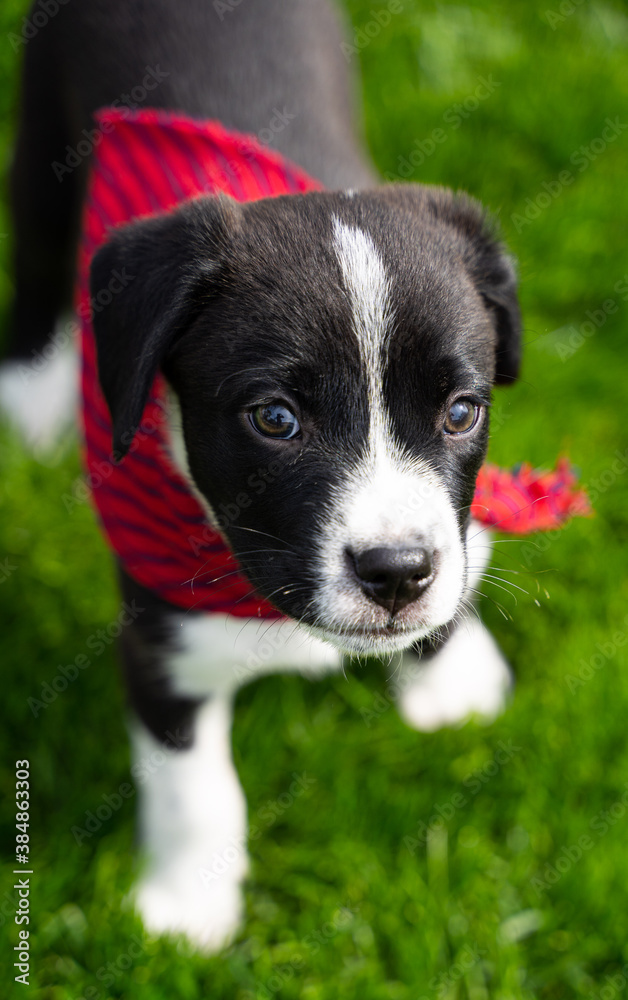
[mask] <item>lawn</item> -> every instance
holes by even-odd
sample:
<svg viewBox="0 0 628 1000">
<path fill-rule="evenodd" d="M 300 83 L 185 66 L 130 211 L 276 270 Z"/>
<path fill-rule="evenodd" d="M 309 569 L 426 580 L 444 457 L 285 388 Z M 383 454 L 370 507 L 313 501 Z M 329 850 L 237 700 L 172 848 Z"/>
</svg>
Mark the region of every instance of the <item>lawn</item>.
<svg viewBox="0 0 628 1000">
<path fill-rule="evenodd" d="M 519 263 L 525 330 L 525 359 L 520 383 L 496 393 L 490 458 L 506 466 L 525 460 L 547 468 L 560 453 L 569 455 L 594 499 L 595 517 L 573 521 L 559 533 L 500 543 L 493 565 L 520 571 L 514 597 L 487 580 L 482 612 L 516 670 L 517 686 L 511 706 L 495 723 L 419 735 L 402 724 L 390 702 L 385 670 L 372 662 L 320 683 L 276 676 L 243 689 L 237 703 L 233 749 L 258 835 L 252 841 L 245 928 L 228 952 L 208 960 L 189 953 L 181 943 L 147 940 L 140 924 L 120 907 L 133 875 L 134 797 L 115 796 L 130 779 L 123 697 L 111 644 L 44 709 L 28 705 L 120 612 L 112 569 L 88 505 L 63 505 L 81 471 L 75 445 L 46 467 L 29 458 L 6 427 L 0 428 L 0 578 L 3 681 L 2 766 L 4 874 L 0 916 L 6 997 L 252 1000 L 422 1000 L 511 1000 L 624 997 L 628 980 L 628 586 L 626 575 L 628 528 L 627 340 L 628 4 L 616 2 L 514 0 L 470 5 L 406 1 L 385 25 L 384 0 L 349 0 L 355 38 L 347 56 L 362 65 L 368 142 L 383 175 L 467 189 L 492 208 Z M 31 986 L 12 983 L 13 909 L 14 761 L 30 759 L 32 800 Z M 25 4 L 6 0 L 0 10 L 0 158 L 10 161 L 18 56 L 6 33 L 20 32 Z M 0 205 L 0 307 L 5 320 L 11 286 L 6 201 Z M 107 800 L 112 815 L 82 838 L 71 831 Z M 300 775 L 299 795 L 287 791 Z"/>
</svg>

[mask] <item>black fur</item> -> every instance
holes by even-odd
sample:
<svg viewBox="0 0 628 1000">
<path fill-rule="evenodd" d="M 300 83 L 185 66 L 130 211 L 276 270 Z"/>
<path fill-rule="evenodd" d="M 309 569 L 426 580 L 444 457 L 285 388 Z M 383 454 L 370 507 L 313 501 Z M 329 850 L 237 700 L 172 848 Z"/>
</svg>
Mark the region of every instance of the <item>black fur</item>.
<svg viewBox="0 0 628 1000">
<path fill-rule="evenodd" d="M 154 374 L 161 367 L 179 396 L 192 474 L 215 510 L 238 509 L 222 528 L 254 584 L 290 615 L 302 616 L 308 592 L 282 593 L 298 577 L 306 588 L 314 586 L 314 528 L 324 516 L 334 487 L 361 450 L 369 428 L 366 387 L 337 260 L 331 248 L 331 214 L 370 233 L 391 278 L 395 323 L 384 390 L 397 436 L 412 454 L 429 459 L 446 478 L 463 532 L 476 474 L 486 450 L 488 421 L 471 442 L 451 444 L 438 431 L 447 396 L 460 389 L 487 398 L 492 384 L 516 378 L 519 361 L 519 319 L 512 266 L 473 202 L 444 191 L 397 185 L 355 195 L 315 194 L 239 206 L 229 200 L 201 199 L 169 215 L 120 230 L 95 258 L 92 290 L 107 286 L 112 270 L 122 268 L 133 277 L 108 308 L 94 316 L 100 378 L 114 421 L 114 453 L 121 460 L 130 446 Z M 100 106 L 134 103 L 129 95 L 151 67 L 160 71 L 161 81 L 142 103 L 221 120 L 226 127 L 256 133 L 267 126 L 278 108 L 294 115 L 271 144 L 330 188 L 370 188 L 376 182 L 356 130 L 350 79 L 340 48 L 342 36 L 326 0 L 248 0 L 221 17 L 209 0 L 83 0 L 65 5 L 27 46 L 21 119 L 13 177 L 13 207 L 17 235 L 13 354 L 22 356 L 43 345 L 70 296 L 76 240 L 87 162 L 58 179 L 52 169 L 93 127 L 91 115 Z M 159 670 L 170 643 L 166 622 L 173 608 L 144 592 L 151 614 L 126 632 L 123 652 L 132 705 L 156 737 L 190 721 L 196 703 L 174 698 Z M 297 409 L 304 431 L 299 441 L 277 442 L 255 437 L 243 411 L 278 394 Z M 282 541 L 270 554 L 249 529 L 269 531 Z M 249 507 L 233 502 L 243 490 L 252 499 Z M 124 593 L 137 587 L 122 575 Z"/>
<path fill-rule="evenodd" d="M 194 117 L 219 119 L 229 128 L 255 133 L 268 128 L 278 112 L 293 116 L 272 135 L 271 147 L 285 154 L 330 187 L 367 183 L 375 178 L 360 145 L 350 75 L 340 48 L 342 33 L 326 0 L 248 0 L 222 16 L 210 0 L 150 0 L 76 0 L 60 6 L 55 16 L 25 44 L 20 118 L 11 182 L 15 245 L 14 262 L 16 290 L 7 355 L 26 358 L 46 344 L 62 311 L 71 305 L 78 226 L 89 160 L 57 176 L 52 165 L 65 166 L 69 150 L 75 151 L 94 130 L 93 111 L 106 106 L 156 107 L 183 111 Z M 140 91 L 148 69 L 155 71 L 148 90 Z M 35 3 L 31 15 L 41 17 L 41 8 Z"/>
<path fill-rule="evenodd" d="M 127 286 L 113 296 L 113 303 L 93 316 L 99 332 L 96 338 L 100 382 L 112 415 L 113 425 L 113 448 L 116 458 L 121 458 L 127 453 L 140 420 L 152 382 L 167 353 L 178 336 L 188 329 L 219 288 L 221 266 L 229 238 L 229 228 L 237 217 L 236 203 L 229 199 L 196 199 L 175 213 L 157 217 L 117 231 L 106 245 L 95 255 L 91 271 L 92 297 L 108 286 L 114 271 L 122 271 Z"/>
<path fill-rule="evenodd" d="M 122 568 L 117 566 L 122 597 L 134 606 L 142 609 L 138 616 L 122 633 L 119 645 L 130 707 L 142 722 L 162 744 L 175 736 L 179 746 L 192 747 L 194 738 L 193 720 L 202 700 L 178 697 L 173 691 L 167 672 L 168 657 L 177 649 L 176 641 L 177 631 L 185 614 L 133 580 Z"/>
<path fill-rule="evenodd" d="M 389 275 L 395 315 L 384 394 L 397 436 L 410 454 L 427 460 L 444 475 L 464 531 L 478 470 L 486 452 L 488 424 L 468 441 L 450 442 L 441 432 L 445 404 L 455 390 L 488 400 L 493 381 L 508 372 L 504 360 L 518 355 L 519 322 L 511 265 L 487 228 L 481 208 L 468 197 L 416 187 L 399 187 L 347 195 L 319 193 L 239 205 L 227 199 L 202 198 L 167 216 L 122 228 L 94 259 L 92 295 L 105 286 L 113 269 L 124 269 L 135 278 L 94 319 L 101 381 L 114 419 L 114 447 L 120 456 L 128 449 L 154 375 L 161 366 L 180 400 L 188 456 L 194 480 L 215 511 L 230 506 L 239 494 L 248 494 L 256 468 L 282 463 L 276 485 L 243 509 L 223 531 L 254 585 L 290 616 L 306 619 L 316 581 L 317 537 L 313 528 L 324 519 L 334 491 L 365 446 L 369 422 L 367 388 L 350 309 L 333 246 L 333 216 L 370 234 Z M 281 398 L 297 412 L 304 433 L 294 441 L 266 440 L 253 432 L 245 414 L 256 404 Z M 281 549 L 267 558 L 268 534 L 281 539 Z"/>
</svg>

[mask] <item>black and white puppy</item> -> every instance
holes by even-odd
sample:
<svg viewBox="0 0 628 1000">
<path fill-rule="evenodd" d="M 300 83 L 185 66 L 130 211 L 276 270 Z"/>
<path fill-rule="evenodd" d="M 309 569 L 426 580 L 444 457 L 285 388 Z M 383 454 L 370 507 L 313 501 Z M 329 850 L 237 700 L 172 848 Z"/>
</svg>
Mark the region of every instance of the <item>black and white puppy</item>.
<svg viewBox="0 0 628 1000">
<path fill-rule="evenodd" d="M 517 378 L 520 324 L 513 267 L 475 202 L 444 190 L 407 186 L 378 188 L 356 133 L 341 33 L 325 0 L 257 0 L 220 12 L 206 0 L 87 0 L 63 8 L 27 46 L 23 109 L 13 182 L 17 243 L 17 288 L 13 356 L 0 373 L 0 393 L 8 406 L 20 407 L 35 438 L 37 418 L 33 400 L 18 400 L 15 366 L 45 342 L 69 298 L 76 225 L 86 180 L 82 169 L 59 185 L 49 167 L 90 123 L 93 109 L 111 104 L 157 63 L 167 73 L 150 102 L 254 134 L 269 123 L 274 108 L 288 106 L 293 118 L 273 146 L 320 180 L 330 191 L 243 203 L 209 197 L 117 231 L 93 264 L 94 287 L 118 266 L 137 277 L 94 320 L 101 380 L 119 443 L 138 425 L 154 375 L 161 369 L 172 391 L 172 448 L 177 461 L 211 516 L 247 489 L 247 480 L 260 466 L 279 461 L 282 470 L 223 533 L 251 582 L 291 620 L 269 624 L 178 611 L 121 574 L 123 591 L 147 609 L 123 636 L 122 651 L 134 715 L 134 753 L 139 760 L 159 751 L 168 730 L 190 734 L 141 787 L 141 828 L 148 863 L 135 899 L 148 929 L 181 931 L 206 949 L 219 948 L 240 925 L 246 850 L 246 808 L 230 753 L 231 705 L 242 681 L 277 670 L 319 673 L 340 668 L 342 654 L 400 655 L 400 708 L 407 721 L 425 730 L 474 712 L 497 712 L 508 685 L 508 668 L 477 618 L 465 614 L 472 579 L 486 564 L 487 537 L 468 521 L 475 480 L 487 449 L 491 387 Z M 154 288 L 167 255 L 170 287 Z M 173 305 L 166 323 L 163 318 L 164 295 Z M 286 432 L 268 430 L 269 414 Z"/>
</svg>

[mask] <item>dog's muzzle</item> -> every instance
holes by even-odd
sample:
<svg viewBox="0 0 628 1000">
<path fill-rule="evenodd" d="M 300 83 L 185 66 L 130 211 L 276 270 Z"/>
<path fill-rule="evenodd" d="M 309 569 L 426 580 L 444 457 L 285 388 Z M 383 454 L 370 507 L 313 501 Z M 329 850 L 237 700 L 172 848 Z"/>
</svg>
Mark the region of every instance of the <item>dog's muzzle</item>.
<svg viewBox="0 0 628 1000">
<path fill-rule="evenodd" d="M 410 548 L 376 547 L 357 553 L 347 550 L 347 557 L 359 584 L 365 595 L 387 610 L 392 617 L 421 596 L 429 586 L 434 577 L 434 563 L 433 554 L 425 547 Z"/>
</svg>

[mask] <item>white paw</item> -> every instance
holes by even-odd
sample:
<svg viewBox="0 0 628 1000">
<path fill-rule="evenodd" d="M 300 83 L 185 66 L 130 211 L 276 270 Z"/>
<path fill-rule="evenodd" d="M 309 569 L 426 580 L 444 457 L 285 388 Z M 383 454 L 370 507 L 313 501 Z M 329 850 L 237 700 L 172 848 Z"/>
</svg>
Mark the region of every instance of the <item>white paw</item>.
<svg viewBox="0 0 628 1000">
<path fill-rule="evenodd" d="M 241 887 L 248 869 L 245 799 L 231 759 L 230 736 L 231 704 L 228 699 L 215 697 L 207 700 L 197 711 L 191 745 L 176 749 L 168 740 L 161 743 L 138 720 L 132 728 L 135 764 L 132 769 L 140 790 L 140 829 L 146 868 L 130 899 L 140 914 L 148 932 L 155 934 L 183 934 L 198 949 L 209 953 L 218 951 L 229 942 L 240 926 L 243 908 Z"/>
<path fill-rule="evenodd" d="M 206 886 L 198 876 L 193 883 L 182 884 L 179 880 L 145 877 L 130 895 L 129 900 L 141 917 L 147 932 L 153 935 L 184 935 L 196 949 L 206 954 L 214 954 L 229 945 L 242 925 L 244 911 L 242 891 L 238 882 L 219 879 Z"/>
<path fill-rule="evenodd" d="M 78 360 L 73 345 L 69 342 L 60 348 L 50 343 L 51 355 L 48 361 L 42 355 L 30 360 L 14 360 L 5 362 L 0 367 L 0 408 L 21 435 L 26 445 L 36 454 L 44 454 L 52 449 L 75 419 L 78 394 Z"/>
<path fill-rule="evenodd" d="M 416 730 L 430 732 L 444 726 L 461 723 L 475 713 L 490 721 L 504 709 L 512 682 L 511 671 L 493 638 L 483 625 L 473 617 L 458 627 L 441 651 L 423 665 L 412 654 L 404 654 L 400 684 L 403 689 L 399 697 L 398 706 L 402 718 Z"/>
</svg>

